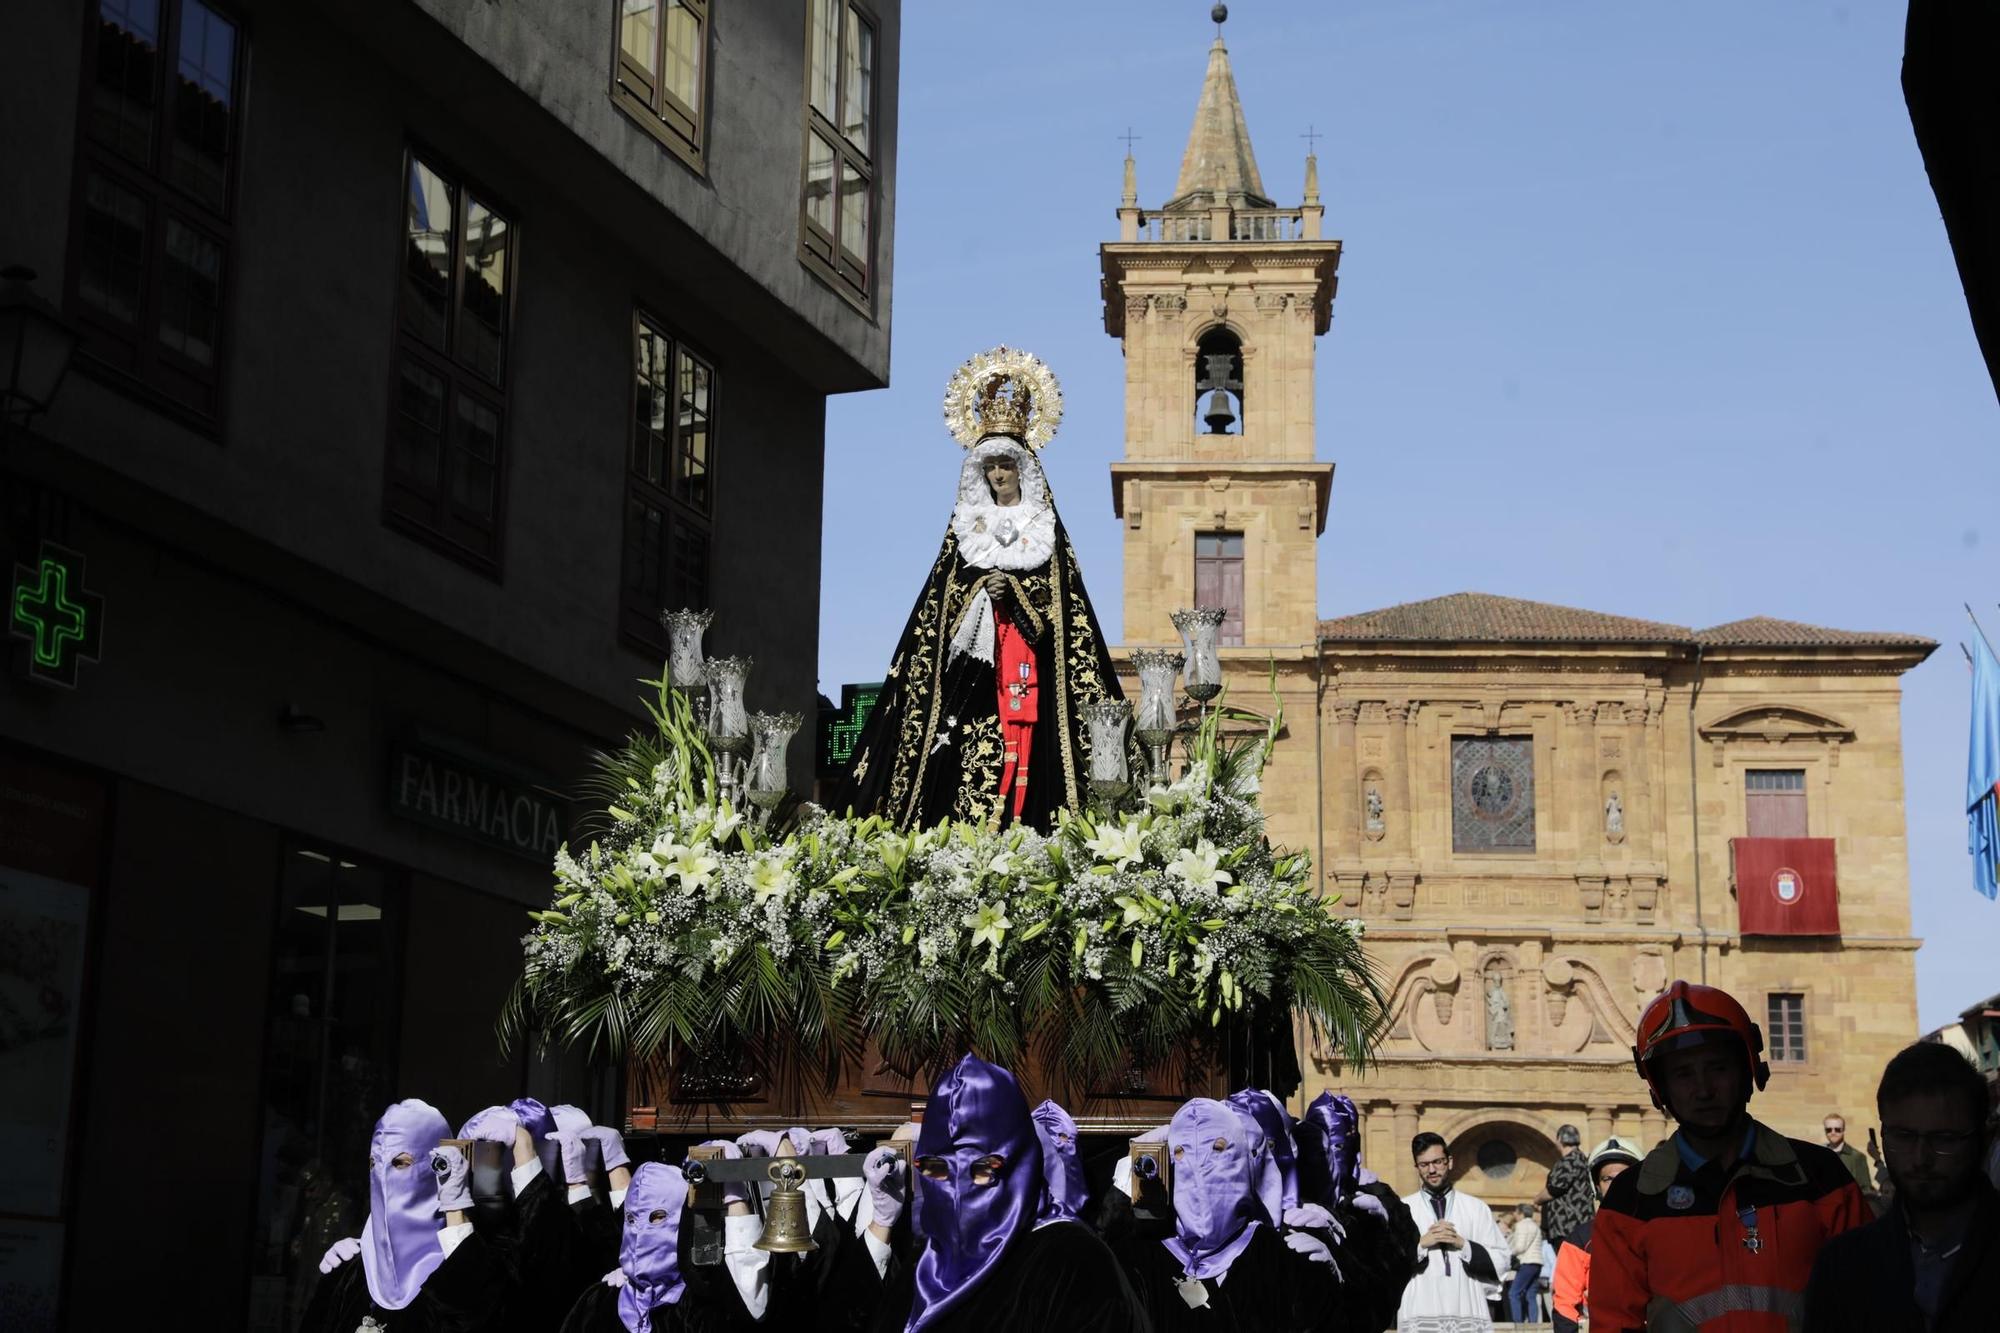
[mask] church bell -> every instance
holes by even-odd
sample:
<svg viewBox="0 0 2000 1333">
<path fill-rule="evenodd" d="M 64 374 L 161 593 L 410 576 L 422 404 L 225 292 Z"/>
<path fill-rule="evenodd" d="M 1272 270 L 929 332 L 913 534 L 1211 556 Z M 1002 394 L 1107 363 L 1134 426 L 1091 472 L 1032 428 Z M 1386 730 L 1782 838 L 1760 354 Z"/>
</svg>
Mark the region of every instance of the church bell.
<svg viewBox="0 0 2000 1333">
<path fill-rule="evenodd" d="M 802 1185 L 806 1175 L 803 1168 L 793 1159 L 778 1159 L 769 1166 L 768 1173 L 775 1187 L 768 1201 L 763 1235 L 755 1244 L 755 1248 L 771 1253 L 794 1254 L 816 1251 L 818 1247 L 810 1234 Z"/>
</svg>

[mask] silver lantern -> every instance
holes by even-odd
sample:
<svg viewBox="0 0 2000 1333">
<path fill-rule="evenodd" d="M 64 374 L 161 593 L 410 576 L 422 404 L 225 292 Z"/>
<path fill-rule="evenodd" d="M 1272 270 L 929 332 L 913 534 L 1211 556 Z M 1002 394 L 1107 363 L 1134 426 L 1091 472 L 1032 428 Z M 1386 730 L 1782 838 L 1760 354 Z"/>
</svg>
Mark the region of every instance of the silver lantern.
<svg viewBox="0 0 2000 1333">
<path fill-rule="evenodd" d="M 702 642 L 705 631 L 713 622 L 713 611 L 685 609 L 662 612 L 661 620 L 669 635 L 668 671 L 672 685 L 690 693 L 700 689 L 706 684 Z"/>
<path fill-rule="evenodd" d="M 1182 637 L 1185 655 L 1185 690 L 1190 697 L 1204 704 L 1218 695 L 1222 688 L 1222 676 L 1218 650 L 1219 630 L 1226 614 L 1219 608 L 1177 609 L 1170 618 Z"/>
<path fill-rule="evenodd" d="M 788 712 L 774 713 L 757 712 L 750 715 L 748 719 L 752 748 L 744 776 L 744 797 L 752 805 L 767 812 L 781 803 L 789 789 L 787 760 L 789 744 L 804 720 L 801 714 Z"/>
<path fill-rule="evenodd" d="M 751 742 L 749 722 L 744 703 L 745 686 L 754 660 L 748 656 L 711 659 L 705 665 L 708 707 L 706 729 L 709 746 L 716 756 L 720 784 L 724 798 L 733 798 L 737 781 L 737 769 L 740 758 L 748 752 Z"/>
<path fill-rule="evenodd" d="M 1114 804 L 1130 790 L 1130 782 L 1126 744 L 1126 731 L 1131 719 L 1131 705 L 1127 700 L 1101 699 L 1086 704 L 1083 709 L 1090 745 L 1089 777 L 1092 794 L 1099 802 L 1108 807 Z"/>
<path fill-rule="evenodd" d="M 1177 725 L 1175 705 L 1176 678 L 1185 660 L 1181 652 L 1170 649 L 1141 649 L 1132 653 L 1132 660 L 1139 677 L 1141 696 L 1136 715 L 1135 734 L 1149 749 L 1153 780 L 1159 783 L 1168 781 L 1166 750 Z"/>
</svg>

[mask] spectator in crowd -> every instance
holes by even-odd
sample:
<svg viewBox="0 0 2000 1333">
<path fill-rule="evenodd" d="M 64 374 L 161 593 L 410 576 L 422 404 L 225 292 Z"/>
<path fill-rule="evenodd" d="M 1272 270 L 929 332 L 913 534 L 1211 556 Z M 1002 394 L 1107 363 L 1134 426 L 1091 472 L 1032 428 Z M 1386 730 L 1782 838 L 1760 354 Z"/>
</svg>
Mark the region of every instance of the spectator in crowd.
<svg viewBox="0 0 2000 1333">
<path fill-rule="evenodd" d="M 1452 1186 L 1453 1161 L 1443 1137 L 1433 1132 L 1422 1132 L 1412 1139 L 1412 1158 L 1422 1183 L 1420 1189 L 1401 1200 L 1421 1227 L 1418 1270 L 1404 1289 L 1396 1326 L 1405 1333 L 1484 1333 L 1492 1324 L 1483 1288 L 1497 1284 L 1510 1254 L 1509 1246 L 1486 1203 Z"/>
<path fill-rule="evenodd" d="M 1918 1329 L 1946 1333 L 1994 1327 L 1996 1292 L 2000 1292 L 2000 1195 L 1984 1172 L 1988 1094 L 1985 1079 L 1959 1052 L 1942 1043 L 1918 1042 L 1898 1053 L 1886 1067 L 1876 1093 L 1885 1159 L 1894 1187 L 1893 1204 L 1882 1219 L 1830 1241 L 1820 1253 L 1806 1293 L 1805 1326 L 1815 1331 Z"/>
<path fill-rule="evenodd" d="M 1545 1186 L 1537 1195 L 1536 1202 L 1543 1205 L 1541 1223 L 1544 1235 L 1552 1245 L 1559 1246 L 1572 1229 L 1589 1219 L 1595 1213 L 1597 1198 L 1591 1187 L 1588 1168 L 1581 1150 L 1580 1132 L 1574 1124 L 1563 1124 L 1557 1129 L 1556 1138 L 1563 1155 L 1550 1171 Z"/>
<path fill-rule="evenodd" d="M 1536 1322 L 1539 1280 L 1542 1269 L 1542 1236 L 1533 1204 L 1520 1204 L 1509 1238 L 1514 1264 L 1513 1276 L 1507 1290 L 1508 1319 L 1517 1324 Z"/>
<path fill-rule="evenodd" d="M 1761 1032 L 1736 1000 L 1719 989 L 1676 980 L 1647 1007 L 1638 1024 L 1634 1058 L 1655 1102 L 1678 1122 L 1676 1132 L 1612 1185 L 1594 1221 L 1591 1237 L 1590 1320 L 1594 1333 L 1626 1333 L 1647 1328 L 1698 1327 L 1713 1333 L 1768 1329 L 1800 1318 L 1811 1268 L 1824 1242 L 1869 1220 L 1869 1209 L 1852 1177 L 1827 1148 L 1783 1137 L 1750 1117 L 1747 1103 L 1769 1081 Z"/>
<path fill-rule="evenodd" d="M 1576 1333 L 1586 1307 L 1589 1283 L 1589 1244 L 1595 1218 L 1570 1231 L 1558 1248 L 1551 1269 L 1551 1315 L 1556 1333 Z M 1614 1179 L 1640 1163 L 1642 1155 L 1634 1140 L 1612 1136 L 1595 1147 L 1587 1161 L 1593 1193 L 1600 1201 Z"/>
<path fill-rule="evenodd" d="M 1880 1209 L 1872 1180 L 1870 1164 L 1865 1156 L 1846 1140 L 1846 1119 L 1840 1112 L 1831 1112 L 1822 1120 L 1826 1146 L 1837 1155 L 1853 1177 L 1872 1209 L 1879 1214 Z"/>
</svg>

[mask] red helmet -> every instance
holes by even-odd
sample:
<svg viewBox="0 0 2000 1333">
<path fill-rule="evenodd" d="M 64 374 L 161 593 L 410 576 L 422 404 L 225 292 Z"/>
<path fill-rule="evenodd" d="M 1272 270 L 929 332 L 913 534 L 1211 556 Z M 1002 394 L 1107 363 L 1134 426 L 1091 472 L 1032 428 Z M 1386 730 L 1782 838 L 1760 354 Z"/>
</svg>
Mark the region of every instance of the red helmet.
<svg viewBox="0 0 2000 1333">
<path fill-rule="evenodd" d="M 1650 1066 L 1653 1059 L 1661 1053 L 1715 1040 L 1715 1034 L 1725 1034 L 1741 1044 L 1753 1087 L 1761 1092 L 1768 1082 L 1769 1066 L 1762 1057 L 1764 1047 L 1761 1031 L 1735 999 L 1722 989 L 1675 980 L 1645 1008 L 1637 1024 L 1637 1044 L 1632 1048 L 1636 1066 L 1647 1083 L 1656 1108 L 1667 1109 Z"/>
</svg>

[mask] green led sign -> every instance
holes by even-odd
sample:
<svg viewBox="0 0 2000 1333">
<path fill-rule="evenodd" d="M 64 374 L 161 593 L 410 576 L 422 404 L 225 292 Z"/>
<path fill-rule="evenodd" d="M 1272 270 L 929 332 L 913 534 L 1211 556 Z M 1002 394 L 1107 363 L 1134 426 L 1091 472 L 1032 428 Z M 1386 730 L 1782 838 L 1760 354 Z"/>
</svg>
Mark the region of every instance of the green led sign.
<svg viewBox="0 0 2000 1333">
<path fill-rule="evenodd" d="M 28 643 L 28 675 L 33 679 L 67 688 L 75 688 L 80 662 L 99 660 L 102 640 L 103 598 L 85 589 L 85 556 L 51 542 L 43 541 L 34 567 L 16 563 L 9 601 L 9 634 Z"/>
<path fill-rule="evenodd" d="M 822 776 L 835 777 L 844 772 L 852 760 L 855 746 L 883 690 L 885 681 L 867 684 L 847 684 L 842 686 L 842 702 L 837 709 L 820 710 L 817 772 Z"/>
</svg>

